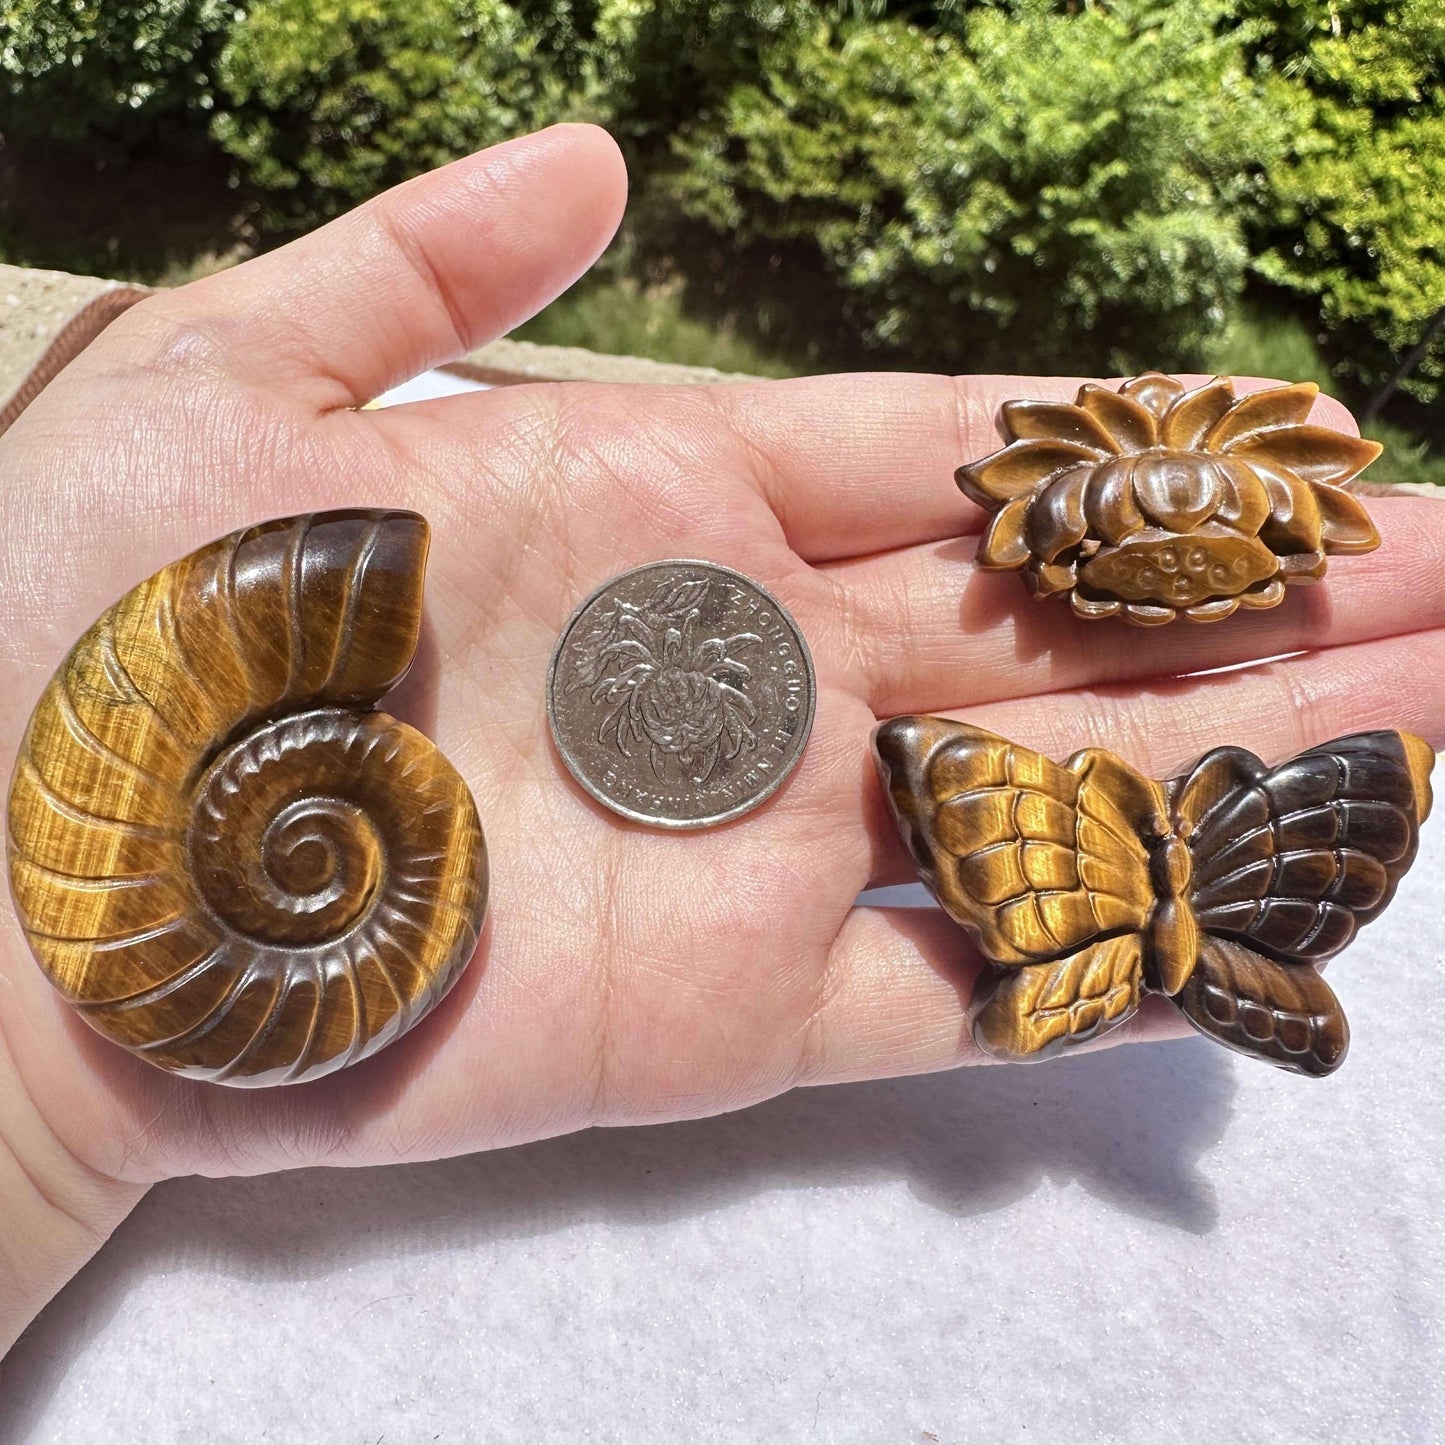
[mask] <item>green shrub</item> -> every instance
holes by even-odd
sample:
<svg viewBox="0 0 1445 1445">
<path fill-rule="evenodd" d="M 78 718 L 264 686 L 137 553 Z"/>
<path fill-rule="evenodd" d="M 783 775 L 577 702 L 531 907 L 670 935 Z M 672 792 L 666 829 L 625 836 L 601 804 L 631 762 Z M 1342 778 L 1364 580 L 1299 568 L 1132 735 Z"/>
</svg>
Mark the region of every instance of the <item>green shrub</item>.
<svg viewBox="0 0 1445 1445">
<path fill-rule="evenodd" d="M 858 336 L 886 361 L 961 367 L 1108 369 L 1185 363 L 1211 352 L 1248 277 L 1290 297 L 1301 325 L 1322 329 L 1334 375 L 1370 387 L 1390 373 L 1445 301 L 1445 0 L 617 0 L 0 0 L 0 231 L 13 254 L 36 258 L 55 235 L 27 218 L 52 176 L 84 178 L 119 151 L 127 160 L 89 188 L 116 225 L 97 225 L 96 270 L 112 267 L 153 229 L 152 212 L 178 208 L 154 180 L 184 157 L 185 192 L 219 211 L 211 248 L 242 220 L 262 238 L 317 223 L 408 175 L 554 119 L 583 116 L 607 122 L 629 148 L 640 258 L 654 262 L 665 248 L 734 314 L 751 313 L 755 333 L 813 340 L 792 347 L 794 361 L 853 360 Z M 1408 386 L 1418 401 L 1445 391 L 1445 330 Z M 140 237 L 112 236 L 128 217 Z"/>
<path fill-rule="evenodd" d="M 1445 22 L 1443 0 L 1354 0 L 1347 6 L 1327 0 L 1242 0 L 1242 10 L 1263 25 L 1257 47 L 1263 65 L 1274 69 L 1299 118 L 1283 163 L 1272 170 L 1258 225 L 1256 270 L 1266 279 L 1312 300 L 1320 309 L 1338 371 L 1374 386 L 1394 369 L 1397 353 L 1408 351 L 1445 304 Z M 1425 401 L 1437 395 L 1445 378 L 1445 337 L 1441 337 L 1406 388 Z"/>
<path fill-rule="evenodd" d="M 846 288 L 870 337 L 918 364 L 1008 368 L 1161 365 L 1188 359 L 1223 325 L 1246 269 L 1240 219 L 1285 141 L 1281 117 L 1246 71 L 1240 36 L 1221 29 L 1224 0 L 1181 6 L 1123 0 L 1062 15 L 1046 4 L 1024 0 L 1010 7 L 973 9 L 955 22 L 956 35 L 931 35 L 899 21 L 815 27 L 801 44 L 765 55 L 762 78 L 737 86 L 715 118 L 702 117 L 679 138 L 673 188 L 685 207 L 723 232 L 745 238 L 814 243 Z"/>
<path fill-rule="evenodd" d="M 232 31 L 218 64 L 217 85 L 224 102 L 214 121 L 214 136 L 237 163 L 242 180 L 268 196 L 267 222 L 271 228 L 309 225 L 413 175 L 581 108 L 552 47 L 564 31 L 546 32 L 523 17 L 524 7 L 497 0 L 256 0 Z M 554 20 L 571 19 L 571 7 L 549 6 Z"/>
<path fill-rule="evenodd" d="M 202 126 L 213 101 L 210 67 L 223 30 L 234 20 L 235 8 L 224 0 L 68 0 L 0 0 L 0 131 L 9 142 L 86 140 L 116 151 L 152 134 L 155 123 L 189 116 Z"/>
<path fill-rule="evenodd" d="M 771 56 L 788 53 L 805 38 L 817 16 L 833 7 L 800 0 L 600 0 L 593 37 L 600 71 L 606 76 L 610 120 L 624 138 L 640 143 L 644 153 L 665 142 L 677 129 L 725 105 L 734 86 L 756 78 Z"/>
</svg>

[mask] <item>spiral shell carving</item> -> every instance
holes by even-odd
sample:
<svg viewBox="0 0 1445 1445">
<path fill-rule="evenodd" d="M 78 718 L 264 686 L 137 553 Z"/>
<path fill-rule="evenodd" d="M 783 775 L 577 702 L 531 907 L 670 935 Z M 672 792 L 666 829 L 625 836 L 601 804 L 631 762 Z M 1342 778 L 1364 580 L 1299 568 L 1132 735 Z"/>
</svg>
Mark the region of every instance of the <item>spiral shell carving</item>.
<svg viewBox="0 0 1445 1445">
<path fill-rule="evenodd" d="M 110 607 L 76 644 L 46 688 L 30 720 L 12 782 L 8 816 L 11 889 L 33 953 L 52 982 L 94 1028 L 155 1065 L 195 1078 L 253 1086 L 312 1080 L 373 1054 L 408 1030 L 447 992 L 474 951 L 486 906 L 487 857 L 475 805 L 462 778 L 427 737 L 373 707 L 409 668 L 418 643 L 428 523 L 412 512 L 342 511 L 272 521 L 233 533 L 166 567 Z"/>
</svg>

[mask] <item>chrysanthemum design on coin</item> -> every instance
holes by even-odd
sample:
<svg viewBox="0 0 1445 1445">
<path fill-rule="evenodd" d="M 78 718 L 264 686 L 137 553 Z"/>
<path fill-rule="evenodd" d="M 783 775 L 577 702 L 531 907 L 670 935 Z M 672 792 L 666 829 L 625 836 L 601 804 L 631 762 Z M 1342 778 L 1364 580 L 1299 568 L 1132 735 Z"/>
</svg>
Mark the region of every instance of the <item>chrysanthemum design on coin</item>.
<svg viewBox="0 0 1445 1445">
<path fill-rule="evenodd" d="M 110 607 L 72 649 L 36 705 L 15 768 L 8 809 L 11 890 L 32 951 L 52 983 L 92 1027 L 152 1064 L 195 1078 L 243 1086 L 315 1079 L 375 1053 L 412 1027 L 449 990 L 475 950 L 487 900 L 487 855 L 468 786 L 435 745 L 415 729 L 373 708 L 411 666 L 420 628 L 428 524 L 411 512 L 345 511 L 282 519 L 234 532 L 169 565 Z"/>
<path fill-rule="evenodd" d="M 1360 500 L 1344 489 L 1381 451 L 1379 444 L 1306 422 L 1319 388 L 1307 383 L 1272 388 L 1236 398 L 1231 380 L 1219 377 L 1190 392 L 1170 376 L 1148 372 L 1113 390 L 1093 383 L 1082 386 L 1073 404 L 1039 401 L 1005 402 L 1000 419 L 1005 449 L 957 469 L 958 485 L 971 499 L 994 513 L 977 556 L 984 569 L 1021 571 L 1037 596 L 1067 596 L 1076 615 L 1088 619 L 1118 616 L 1138 625 L 1220 620 L 1239 609 L 1273 607 L 1283 599 L 1285 586 L 1323 578 L 1328 555 L 1367 552 L 1379 546 L 1379 536 Z"/>
<path fill-rule="evenodd" d="M 704 562 L 677 560 L 647 565 L 617 577 L 590 596 L 572 616 L 554 650 L 548 688 L 549 719 L 558 751 L 575 778 L 595 799 L 627 818 L 665 828 L 701 828 L 738 816 L 768 799 L 798 762 L 809 735 L 814 708 L 814 678 L 806 642 L 787 611 L 754 581 L 731 569 Z"/>
<path fill-rule="evenodd" d="M 745 690 L 752 671 L 734 655 L 763 641 L 755 632 L 740 632 L 727 637 L 699 636 L 699 620 L 709 581 L 667 579 L 638 605 L 621 599 L 578 648 L 566 692 L 588 686 L 592 702 L 609 706 L 597 734 L 614 742 L 622 758 L 644 749 L 660 783 L 686 778 L 699 785 L 708 782 L 720 759 L 731 760 L 758 741 L 751 726 L 758 712 Z"/>
</svg>

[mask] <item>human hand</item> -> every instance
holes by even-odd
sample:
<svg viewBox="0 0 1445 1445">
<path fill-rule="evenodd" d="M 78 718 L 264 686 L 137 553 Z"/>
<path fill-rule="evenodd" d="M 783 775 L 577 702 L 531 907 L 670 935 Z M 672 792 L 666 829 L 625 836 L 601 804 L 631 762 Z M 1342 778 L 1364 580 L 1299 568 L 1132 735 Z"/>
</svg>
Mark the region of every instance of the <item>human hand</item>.
<svg viewBox="0 0 1445 1445">
<path fill-rule="evenodd" d="M 346 506 L 415 507 L 433 523 L 427 594 L 437 656 L 387 707 L 424 725 L 474 789 L 492 860 L 491 916 L 477 956 L 450 997 L 416 1031 L 368 1062 L 310 1085 L 249 1092 L 168 1077 L 91 1034 L 48 987 L 7 908 L 0 923 L 0 1058 L 28 1123 L 92 1182 L 420 1159 L 504 1145 L 579 1128 L 714 1114 L 802 1085 L 979 1062 L 963 1019 L 978 963 L 961 930 L 936 911 L 855 908 L 860 889 L 914 876 L 885 812 L 867 747 L 875 719 L 906 711 L 954 712 L 1054 756 L 1104 744 L 1159 777 L 1226 740 L 1276 758 L 1350 730 L 1387 725 L 1445 739 L 1445 593 L 1419 586 L 1445 552 L 1445 510 L 1411 497 L 1375 502 L 1383 549 L 1338 562 L 1326 587 L 1294 590 L 1281 607 L 1211 627 L 1140 632 L 1033 605 L 1016 578 L 979 572 L 971 562 L 984 517 L 953 486 L 954 465 L 994 449 L 996 407 L 1010 395 L 1071 397 L 1081 380 L 872 374 L 696 388 L 536 384 L 370 412 L 355 409 L 391 385 L 506 332 L 571 283 L 603 249 L 622 211 L 626 179 L 611 140 L 590 127 L 561 127 L 487 151 L 399 188 L 296 244 L 133 308 L 28 408 L 0 445 L 7 526 L 0 540 L 0 763 L 7 777 L 33 702 L 76 635 L 114 598 L 164 563 L 225 531 L 275 515 Z M 753 575 L 790 608 L 812 646 L 818 678 L 817 722 L 801 768 L 762 810 L 709 832 L 661 835 L 606 814 L 575 787 L 552 750 L 545 721 L 545 671 L 555 637 L 580 598 L 623 568 L 677 554 L 710 558 Z M 1147 1010 L 1108 1042 L 1174 1031 L 1167 1016 Z M 1204 679 L 1184 675 L 1285 653 L 1302 655 Z M 1313 419 L 1352 430 L 1342 407 L 1322 400 Z"/>
</svg>

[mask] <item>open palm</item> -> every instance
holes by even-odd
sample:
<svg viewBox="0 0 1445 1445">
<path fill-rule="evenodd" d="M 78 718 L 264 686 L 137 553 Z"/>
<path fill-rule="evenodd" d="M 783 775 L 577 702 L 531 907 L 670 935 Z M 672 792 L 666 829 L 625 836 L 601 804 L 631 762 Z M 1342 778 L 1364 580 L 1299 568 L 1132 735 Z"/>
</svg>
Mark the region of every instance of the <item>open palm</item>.
<svg viewBox="0 0 1445 1445">
<path fill-rule="evenodd" d="M 371 1061 L 314 1084 L 254 1093 L 168 1078 L 95 1037 L 70 1015 L 31 962 L 11 911 L 0 928 L 0 1026 L 22 1083 L 58 1140 L 93 1170 L 129 1179 L 436 1157 L 598 1124 L 669 1119 L 735 1108 L 793 1086 L 975 1061 L 963 1019 L 977 963 L 958 928 L 930 911 L 855 908 L 861 888 L 910 878 L 910 864 L 885 815 L 866 746 L 876 718 L 906 711 L 951 711 L 1055 755 L 1102 743 L 1159 775 L 1228 740 L 1276 757 L 1357 727 L 1396 726 L 1445 740 L 1445 589 L 1430 585 L 1445 549 L 1445 510 L 1409 497 L 1380 500 L 1381 552 L 1337 563 L 1328 585 L 1218 627 L 1139 632 L 1033 605 L 1017 580 L 972 565 L 981 516 L 951 483 L 955 465 L 993 448 L 995 409 L 1009 395 L 1070 396 L 1079 380 L 865 375 L 701 388 L 538 384 L 370 412 L 356 409 L 392 384 L 500 334 L 544 305 L 593 261 L 618 222 L 626 185 L 616 149 L 600 130 L 560 126 L 422 177 L 292 247 L 139 306 L 122 318 L 27 411 L 0 447 L 7 525 L 0 541 L 0 757 L 8 771 L 35 697 L 79 630 L 138 579 L 217 534 L 270 516 L 344 506 L 411 506 L 434 526 L 427 595 L 433 644 L 390 708 L 430 731 L 475 791 L 492 858 L 492 913 L 477 956 L 451 997 L 413 1033 Z M 755 576 L 790 608 L 813 648 L 819 687 L 814 736 L 797 774 L 758 812 L 707 833 L 661 835 L 607 814 L 574 786 L 550 745 L 543 702 L 549 652 L 570 611 L 591 589 L 624 568 L 678 554 L 713 559 Z M 1185 675 L 1291 652 L 1297 656 L 1208 677 Z M 1317 420 L 1349 428 L 1341 408 L 1321 401 Z M 1169 1028 L 1148 1012 L 1125 1035 Z"/>
</svg>

